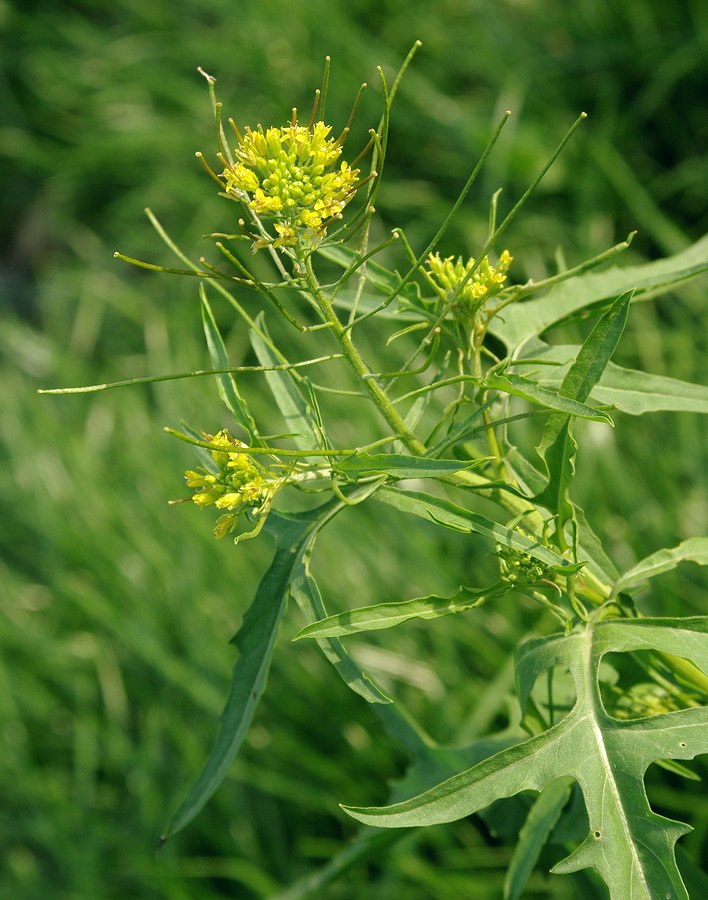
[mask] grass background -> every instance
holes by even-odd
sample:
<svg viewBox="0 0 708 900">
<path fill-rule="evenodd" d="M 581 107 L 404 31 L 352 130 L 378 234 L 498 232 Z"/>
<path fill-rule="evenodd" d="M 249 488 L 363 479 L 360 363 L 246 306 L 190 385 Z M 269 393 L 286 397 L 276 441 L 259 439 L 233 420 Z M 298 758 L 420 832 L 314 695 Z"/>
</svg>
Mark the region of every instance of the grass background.
<svg viewBox="0 0 708 900">
<path fill-rule="evenodd" d="M 488 196 L 502 185 L 505 208 L 518 197 L 581 109 L 591 116 L 507 236 L 518 281 L 552 272 L 558 247 L 571 265 L 640 229 L 625 261 L 657 258 L 685 247 L 706 231 L 708 8 L 696 0 L 673 5 L 650 0 L 559 2 L 458 0 L 354 3 L 200 0 L 34 3 L 31 11 L 0 0 L 1 269 L 0 564 L 0 896 L 16 898 L 267 898 L 330 860 L 355 835 L 354 823 L 338 813 L 337 802 L 380 802 L 406 762 L 365 704 L 349 693 L 310 646 L 288 645 L 298 619 L 287 621 L 264 701 L 232 774 L 198 820 L 155 858 L 153 842 L 208 752 L 234 656 L 229 641 L 271 552 L 265 540 L 238 549 L 213 541 L 207 515 L 165 503 L 180 494 L 189 452 L 160 430 L 183 419 L 209 429 L 224 421 L 215 391 L 203 382 L 180 382 L 86 397 L 38 398 L 36 387 L 102 381 L 206 366 L 195 282 L 133 270 L 111 259 L 113 250 L 168 263 L 167 255 L 142 213 L 150 205 L 183 248 L 201 254 L 200 234 L 229 228 L 230 207 L 219 200 L 192 154 L 213 144 L 211 111 L 198 64 L 217 77 L 220 97 L 239 123 L 282 123 L 293 105 L 308 109 L 327 53 L 334 59 L 329 108 L 335 128 L 344 124 L 358 83 L 370 82 L 353 143 L 378 116 L 375 65 L 392 75 L 416 38 L 425 42 L 400 91 L 393 122 L 387 178 L 379 200 L 382 229 L 403 223 L 413 246 L 424 246 L 446 212 L 504 108 L 514 113 L 493 158 L 445 240 L 444 252 L 473 254 L 486 232 Z M 621 568 L 659 548 L 707 531 L 705 425 L 696 415 L 619 417 L 615 432 L 588 428 L 575 493 Z M 504 722 L 510 651 L 535 620 L 531 610 L 510 605 L 430 627 L 411 624 L 378 640 L 352 641 L 353 650 L 441 741 L 470 737 L 485 721 L 474 702 L 494 684 L 500 701 L 488 724 Z M 428 529 L 402 534 L 395 517 L 363 508 L 342 519 L 323 537 L 315 566 L 333 609 L 483 581 L 487 547 L 471 558 L 466 543 Z M 404 835 L 376 860 L 355 865 L 344 881 L 316 895 L 336 898 L 498 898 L 510 851 L 503 838 L 473 820 Z M 692 286 L 636 309 L 620 350 L 621 362 L 693 381 L 706 380 L 705 287 Z M 681 843 L 695 860 L 708 852 L 706 792 L 652 769 L 649 794 L 659 811 L 691 821 L 696 830 Z M 705 577 L 689 565 L 655 581 L 646 606 L 665 614 L 705 614 Z M 536 874 L 529 885 L 528 897 L 604 896 L 593 883 Z M 236 327 L 228 338 L 234 361 L 245 346 Z"/>
</svg>

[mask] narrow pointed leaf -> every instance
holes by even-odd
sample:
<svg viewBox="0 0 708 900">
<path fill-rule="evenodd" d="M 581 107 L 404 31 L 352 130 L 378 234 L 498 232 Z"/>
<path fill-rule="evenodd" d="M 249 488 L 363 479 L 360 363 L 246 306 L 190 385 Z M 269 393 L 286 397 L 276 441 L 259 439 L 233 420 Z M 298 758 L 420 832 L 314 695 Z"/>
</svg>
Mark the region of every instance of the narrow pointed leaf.
<svg viewBox="0 0 708 900">
<path fill-rule="evenodd" d="M 626 323 L 631 296 L 630 291 L 620 296 L 596 325 L 582 346 L 575 361 L 566 374 L 559 390 L 559 394 L 584 402 L 599 380 L 619 341 Z M 572 435 L 572 418 L 560 413 L 553 413 L 548 420 L 541 443 L 537 449 L 544 460 L 548 476 L 548 484 L 535 498 L 536 502 L 545 506 L 557 517 L 557 531 L 561 530 L 572 514 L 572 506 L 568 497 L 568 489 L 574 474 L 574 462 L 577 445 Z"/>
<path fill-rule="evenodd" d="M 681 562 L 688 561 L 703 565 L 708 565 L 708 537 L 694 537 L 686 540 L 674 548 L 660 550 L 646 558 L 621 576 L 616 582 L 614 588 L 614 594 L 637 587 L 650 578 L 673 569 Z"/>
<path fill-rule="evenodd" d="M 317 420 L 306 393 L 301 390 L 295 375 L 289 370 L 265 372 L 266 381 L 280 412 L 285 420 L 287 432 L 293 435 L 293 439 L 298 449 L 322 448 L 322 442 L 318 427 Z M 271 366 L 285 362 L 281 354 L 276 355 L 259 334 L 255 330 L 251 330 L 251 343 L 261 366 Z M 260 315 L 257 321 L 261 330 L 265 329 L 264 319 Z"/>
<path fill-rule="evenodd" d="M 394 454 L 378 454 L 358 453 L 335 464 L 337 471 L 353 479 L 371 475 L 386 474 L 398 479 L 421 478 L 434 478 L 452 474 L 481 465 L 489 458 L 473 460 L 445 460 Z"/>
<path fill-rule="evenodd" d="M 534 803 L 519 834 L 519 840 L 511 860 L 504 883 L 504 900 L 518 900 L 521 896 L 543 848 L 548 841 L 571 794 L 572 778 L 561 778 L 548 784 L 541 792 Z"/>
<path fill-rule="evenodd" d="M 257 427 L 246 402 L 239 390 L 235 378 L 232 374 L 223 373 L 215 376 L 220 397 L 233 416 L 236 422 L 243 427 L 253 441 L 259 437 Z M 204 286 L 200 284 L 200 293 L 203 327 L 212 364 L 214 369 L 225 369 L 231 367 L 223 340 L 204 290 Z"/>
<path fill-rule="evenodd" d="M 481 515 L 469 511 L 449 501 L 438 498 L 424 492 L 409 491 L 384 485 L 372 498 L 376 501 L 388 504 L 399 510 L 465 533 L 476 532 L 504 545 L 530 554 L 550 566 L 559 567 L 570 574 L 569 562 L 552 549 L 532 540 L 519 531 L 499 524 Z"/>
<path fill-rule="evenodd" d="M 632 415 L 663 411 L 708 413 L 708 386 L 685 382 L 677 379 L 626 368 L 609 363 L 600 381 L 593 389 L 589 398 L 593 403 L 616 406 L 620 411 Z M 559 345 L 551 347 L 547 345 L 533 353 L 545 359 L 561 362 L 574 359 L 579 349 L 576 345 Z M 543 366 L 538 372 L 538 380 L 543 386 L 554 387 L 559 386 L 568 366 Z"/>
<path fill-rule="evenodd" d="M 611 423 L 612 419 L 607 413 L 596 409 L 561 393 L 545 388 L 537 382 L 527 377 L 509 373 L 505 375 L 498 375 L 485 379 L 485 385 L 489 388 L 523 398 L 535 404 L 580 418 Z"/>
<path fill-rule="evenodd" d="M 492 320 L 489 331 L 513 349 L 533 337 L 541 335 L 551 327 L 569 318 L 580 311 L 628 291 L 637 290 L 638 297 L 685 282 L 708 270 L 708 234 L 687 249 L 666 259 L 637 266 L 609 268 L 602 272 L 590 272 L 567 281 L 551 289 L 541 298 L 509 305 L 500 316 Z"/>
<path fill-rule="evenodd" d="M 336 636 L 326 635 L 318 635 L 318 645 L 325 656 L 348 686 L 370 703 L 392 703 L 391 699 L 361 668 L 351 657 Z M 303 554 L 302 563 L 291 582 L 289 590 L 308 621 L 313 622 L 319 619 L 326 621 L 326 609 L 316 581 L 310 571 L 309 563 L 312 550 L 312 543 Z"/>
<path fill-rule="evenodd" d="M 431 595 L 401 602 L 394 602 L 359 608 L 326 618 L 309 625 L 298 633 L 296 640 L 305 638 L 340 637 L 355 633 L 390 628 L 415 618 L 424 619 L 432 619 L 451 614 L 466 611 L 482 604 L 500 592 L 498 584 L 490 588 L 480 589 L 473 589 L 462 586 L 450 597 Z"/>
<path fill-rule="evenodd" d="M 230 690 L 214 745 L 201 773 L 185 799 L 171 818 L 161 839 L 163 843 L 188 824 L 200 811 L 225 777 L 248 731 L 256 708 L 265 687 L 280 623 L 285 609 L 288 586 L 295 570 L 301 563 L 303 553 L 317 532 L 343 505 L 338 501 L 332 501 L 315 510 L 296 516 L 271 515 L 265 527 L 274 534 L 277 543 L 272 562 L 261 580 L 253 600 L 234 639 L 239 655 L 234 666 Z"/>
<path fill-rule="evenodd" d="M 577 700 L 571 712 L 559 723 L 527 741 L 504 750 L 418 796 L 384 808 L 343 808 L 358 821 L 381 827 L 407 827 L 452 821 L 478 811 L 496 800 L 526 790 L 541 790 L 557 778 L 573 778 L 580 785 L 588 814 L 589 833 L 578 848 L 552 870 L 560 874 L 595 867 L 609 888 L 611 900 L 689 899 L 675 860 L 675 841 L 691 828 L 653 813 L 649 805 L 643 780 L 647 768 L 658 759 L 690 759 L 708 751 L 708 707 L 694 708 L 628 721 L 613 720 L 604 710 L 599 683 L 599 669 L 603 654 L 650 648 L 686 658 L 699 667 L 708 668 L 708 618 L 610 620 L 588 625 L 570 636 L 554 635 L 525 642 L 517 653 L 517 680 L 522 703 L 541 674 L 559 665 L 567 666 L 575 684 Z"/>
</svg>

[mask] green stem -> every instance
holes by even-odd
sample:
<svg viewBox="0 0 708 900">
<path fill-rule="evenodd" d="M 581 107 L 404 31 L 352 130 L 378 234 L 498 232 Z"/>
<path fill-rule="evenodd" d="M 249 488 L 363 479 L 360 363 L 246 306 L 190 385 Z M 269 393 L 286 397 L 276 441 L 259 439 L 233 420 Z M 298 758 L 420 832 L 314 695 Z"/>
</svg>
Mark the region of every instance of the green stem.
<svg viewBox="0 0 708 900">
<path fill-rule="evenodd" d="M 425 455 L 426 447 L 408 427 L 372 372 L 366 364 L 352 342 L 349 331 L 339 319 L 332 304 L 323 292 L 312 267 L 311 256 L 307 255 L 304 259 L 307 283 L 317 304 L 324 321 L 331 327 L 331 331 L 340 345 L 342 352 L 362 385 L 372 399 L 385 420 L 413 454 L 420 456 Z"/>
<path fill-rule="evenodd" d="M 351 366 L 360 383 L 372 399 L 381 415 L 411 452 L 418 457 L 426 454 L 426 447 L 408 427 L 388 396 L 353 344 L 349 329 L 342 324 L 329 300 L 320 287 L 309 255 L 303 254 L 306 281 L 324 320 L 340 345 L 343 354 Z M 542 533 L 545 521 L 532 502 L 491 487 L 489 496 L 513 515 L 524 515 L 526 524 L 538 534 Z M 459 485 L 484 486 L 489 480 L 474 472 L 467 470 L 458 473 L 449 480 Z M 593 593 L 605 600 L 610 596 L 610 586 L 604 584 L 589 572 L 583 572 L 584 580 L 592 585 Z M 494 456 L 499 462 L 501 458 L 498 444 L 494 437 Z"/>
</svg>

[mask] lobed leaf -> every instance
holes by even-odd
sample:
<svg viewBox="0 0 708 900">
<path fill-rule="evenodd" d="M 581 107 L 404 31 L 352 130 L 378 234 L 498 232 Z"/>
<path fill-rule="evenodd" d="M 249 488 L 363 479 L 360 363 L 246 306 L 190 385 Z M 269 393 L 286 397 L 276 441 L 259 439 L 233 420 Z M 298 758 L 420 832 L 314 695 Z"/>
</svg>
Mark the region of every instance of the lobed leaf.
<svg viewBox="0 0 708 900">
<path fill-rule="evenodd" d="M 343 807 L 355 820 L 381 827 L 406 827 L 454 821 L 488 806 L 492 801 L 528 790 L 540 791 L 558 778 L 572 778 L 580 784 L 588 815 L 590 831 L 579 847 L 551 871 L 562 874 L 590 867 L 597 869 L 609 889 L 611 900 L 689 900 L 675 860 L 674 844 L 690 827 L 655 814 L 649 806 L 643 781 L 647 766 L 659 759 L 689 759 L 708 751 L 708 707 L 694 708 L 628 721 L 613 720 L 603 709 L 599 683 L 599 666 L 604 654 L 650 648 L 685 657 L 699 667 L 708 668 L 708 616 L 685 619 L 608 620 L 589 624 L 570 636 L 554 635 L 525 642 L 517 653 L 517 683 L 522 709 L 538 676 L 558 665 L 567 666 L 575 684 L 577 698 L 573 709 L 561 722 L 529 740 L 502 751 L 416 797 L 382 808 Z"/>
</svg>

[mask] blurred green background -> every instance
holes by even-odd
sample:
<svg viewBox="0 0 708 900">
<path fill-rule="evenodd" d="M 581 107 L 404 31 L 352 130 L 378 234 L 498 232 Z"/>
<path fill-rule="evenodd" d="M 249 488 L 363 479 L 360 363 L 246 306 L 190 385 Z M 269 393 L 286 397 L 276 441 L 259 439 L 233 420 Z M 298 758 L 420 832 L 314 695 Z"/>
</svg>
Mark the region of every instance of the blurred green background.
<svg viewBox="0 0 708 900">
<path fill-rule="evenodd" d="M 352 143 L 379 117 L 376 64 L 392 77 L 415 39 L 424 43 L 401 88 L 394 114 L 386 181 L 379 200 L 382 229 L 402 224 L 417 249 L 432 236 L 505 108 L 514 112 L 493 157 L 447 236 L 443 252 L 473 254 L 486 234 L 489 195 L 500 186 L 504 210 L 520 195 L 581 109 L 589 119 L 507 235 L 517 281 L 553 272 L 558 247 L 571 265 L 639 230 L 626 262 L 659 258 L 687 246 L 707 230 L 708 8 L 703 2 L 476 0 L 287 3 L 283 0 L 117 0 L 113 3 L 37 1 L 30 6 L 0 0 L 1 319 L 0 524 L 0 896 L 10 898 L 269 898 L 334 857 L 357 832 L 336 803 L 381 803 L 407 761 L 363 702 L 348 691 L 311 646 L 288 644 L 300 623 L 295 614 L 286 623 L 263 704 L 231 775 L 196 822 L 155 857 L 155 838 L 207 755 L 225 694 L 234 650 L 228 645 L 271 550 L 266 540 L 235 548 L 211 538 L 211 519 L 188 505 L 168 509 L 167 500 L 183 493 L 182 470 L 193 463 L 188 448 L 162 434 L 164 424 L 217 428 L 225 419 L 215 391 L 206 381 L 180 382 L 90 396 L 38 397 L 35 389 L 206 367 L 195 281 L 139 271 L 112 260 L 113 251 L 171 264 L 142 210 L 150 206 L 184 250 L 199 256 L 204 232 L 230 229 L 231 214 L 194 158 L 194 150 L 213 151 L 212 113 L 198 65 L 216 77 L 220 98 L 239 123 L 283 124 L 294 104 L 307 111 L 327 53 L 333 61 L 328 118 L 342 127 L 360 81 L 370 83 Z M 575 495 L 623 568 L 658 548 L 707 531 L 705 425 L 694 415 L 618 417 L 616 431 L 588 429 Z M 456 621 L 412 626 L 349 645 L 360 660 L 441 740 L 459 740 L 507 720 L 503 702 L 485 716 L 474 704 L 492 682 L 502 698 L 512 685 L 507 661 L 520 636 L 536 620 L 532 610 L 510 604 Z M 333 610 L 484 581 L 488 546 L 471 559 L 466 543 L 428 529 L 401 532 L 397 518 L 360 508 L 341 518 L 318 547 L 316 569 Z M 403 836 L 375 861 L 357 863 L 343 881 L 315 894 L 334 898 L 498 898 L 511 848 L 485 825 L 465 821 Z M 692 381 L 706 381 L 705 281 L 636 309 L 620 351 L 621 362 Z M 706 792 L 651 769 L 650 796 L 657 809 L 695 825 L 682 845 L 695 860 L 708 853 Z M 657 580 L 644 602 L 659 613 L 705 614 L 705 578 L 689 565 Z M 535 874 L 528 897 L 604 896 L 590 882 Z M 245 336 L 220 312 L 235 362 L 243 357 Z"/>
</svg>

